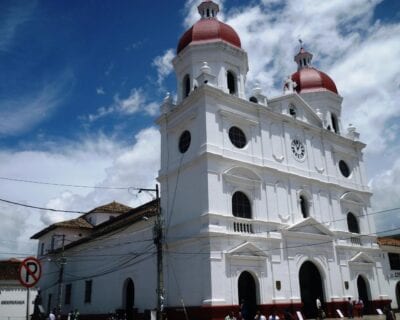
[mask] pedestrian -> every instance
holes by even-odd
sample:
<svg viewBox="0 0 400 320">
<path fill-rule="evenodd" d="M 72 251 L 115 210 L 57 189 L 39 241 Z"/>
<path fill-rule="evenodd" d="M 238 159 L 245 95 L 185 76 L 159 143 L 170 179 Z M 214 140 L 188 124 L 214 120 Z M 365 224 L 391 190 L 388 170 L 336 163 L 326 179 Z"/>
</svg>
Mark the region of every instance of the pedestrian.
<svg viewBox="0 0 400 320">
<path fill-rule="evenodd" d="M 254 320 L 266 320 L 266 317 L 262 314 L 261 314 L 260 310 L 257 310 L 256 314 L 254 318 Z"/>
<path fill-rule="evenodd" d="M 68 313 L 67 318 L 67 320 L 73 320 L 72 316 L 73 318 L 73 311 L 72 310 Z"/>
<path fill-rule="evenodd" d="M 79 316 L 80 314 L 78 310 L 79 309 L 75 309 L 73 317 L 73 320 L 79 320 Z"/>
<path fill-rule="evenodd" d="M 388 305 L 384 307 L 384 313 L 386 317 L 386 320 L 396 320 L 396 317 L 390 305 Z"/>
<path fill-rule="evenodd" d="M 353 318 L 353 304 L 350 297 L 348 299 L 347 308 L 348 318 L 351 318 L 349 319 Z"/>
<path fill-rule="evenodd" d="M 240 311 L 242 316 L 244 320 L 252 320 L 250 319 L 249 318 L 249 312 L 248 308 L 247 303 L 243 298 L 241 301 L 240 307 Z"/>
<path fill-rule="evenodd" d="M 362 299 L 360 298 L 359 297 L 358 302 L 359 315 L 362 319 L 363 318 L 363 314 L 364 304 Z"/>
<path fill-rule="evenodd" d="M 234 312 L 232 311 L 231 310 L 225 318 L 225 320 L 236 320 L 236 318 L 234 316 Z"/>
<path fill-rule="evenodd" d="M 322 317 L 322 304 L 320 298 L 321 297 L 317 297 L 316 302 L 317 313 L 316 317 L 317 319 L 321 319 Z"/>
<path fill-rule="evenodd" d="M 269 315 L 268 320 L 279 320 L 279 316 L 277 315 L 275 310 L 273 309 L 270 316 Z"/>
<path fill-rule="evenodd" d="M 48 319 L 51 320 L 56 320 L 55 311 L 56 310 L 51 310 L 53 311 L 50 311 Z"/>
</svg>

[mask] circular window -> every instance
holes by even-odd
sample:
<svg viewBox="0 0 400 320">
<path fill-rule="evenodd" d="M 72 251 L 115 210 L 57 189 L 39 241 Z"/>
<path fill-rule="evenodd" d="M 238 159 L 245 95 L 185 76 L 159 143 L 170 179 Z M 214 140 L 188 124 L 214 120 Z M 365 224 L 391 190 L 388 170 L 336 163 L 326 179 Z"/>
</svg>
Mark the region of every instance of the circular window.
<svg viewBox="0 0 400 320">
<path fill-rule="evenodd" d="M 229 130 L 229 137 L 232 144 L 238 148 L 243 148 L 246 144 L 246 137 L 242 130 L 237 127 L 231 127 Z"/>
<path fill-rule="evenodd" d="M 340 171 L 344 177 L 349 177 L 350 175 L 350 169 L 346 162 L 342 160 L 340 160 L 339 163 L 339 167 Z"/>
<path fill-rule="evenodd" d="M 190 145 L 191 141 L 191 135 L 189 131 L 184 131 L 181 135 L 179 141 L 179 150 L 181 153 L 185 153 L 188 149 Z"/>
</svg>

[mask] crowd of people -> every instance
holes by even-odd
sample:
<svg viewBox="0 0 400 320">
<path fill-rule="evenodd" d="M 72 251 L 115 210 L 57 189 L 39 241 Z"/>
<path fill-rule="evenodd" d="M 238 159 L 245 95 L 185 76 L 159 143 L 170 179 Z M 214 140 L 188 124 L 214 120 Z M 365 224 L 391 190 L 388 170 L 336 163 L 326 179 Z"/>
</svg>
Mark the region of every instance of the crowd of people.
<svg viewBox="0 0 400 320">
<path fill-rule="evenodd" d="M 231 310 L 224 320 L 296 320 L 297 318 L 291 313 L 289 309 L 285 309 L 281 315 L 283 319 L 281 319 L 273 308 L 268 318 L 258 310 L 256 312 L 254 318 L 251 314 L 251 312 L 244 302 L 242 301 L 237 315 Z M 362 318 L 364 311 L 364 304 L 361 298 L 357 300 L 352 301 L 350 296 L 346 302 L 346 308 L 345 313 L 348 319 L 356 317 Z M 323 308 L 320 297 L 318 297 L 315 302 L 315 306 L 317 310 L 316 319 L 321 320 L 325 319 L 327 316 Z M 385 320 L 396 320 L 395 314 L 389 305 L 384 308 L 383 313 L 385 316 Z"/>
<path fill-rule="evenodd" d="M 232 311 L 231 310 L 225 318 L 225 320 L 296 320 L 296 318 L 290 313 L 289 309 L 285 309 L 284 313 L 283 314 L 283 319 L 280 319 L 279 315 L 277 314 L 275 309 L 273 309 L 268 317 L 268 318 L 263 314 L 262 314 L 260 310 L 257 310 L 254 317 L 252 317 L 251 312 L 248 307 L 243 300 L 240 305 L 240 309 L 236 316 L 234 312 Z"/>
</svg>

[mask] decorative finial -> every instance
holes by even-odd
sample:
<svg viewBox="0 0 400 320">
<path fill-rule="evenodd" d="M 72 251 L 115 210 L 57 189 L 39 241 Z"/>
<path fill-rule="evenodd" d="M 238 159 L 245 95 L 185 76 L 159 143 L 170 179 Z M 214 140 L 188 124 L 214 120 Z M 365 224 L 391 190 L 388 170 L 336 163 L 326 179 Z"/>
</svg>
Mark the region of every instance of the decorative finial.
<svg viewBox="0 0 400 320">
<path fill-rule="evenodd" d="M 256 95 L 260 95 L 262 91 L 261 86 L 260 88 L 260 84 L 257 80 L 254 84 L 254 86 L 252 90 L 253 94 Z"/>
<path fill-rule="evenodd" d="M 287 94 L 294 93 L 294 89 L 297 87 L 297 83 L 296 82 L 292 80 L 291 76 L 289 75 L 285 81 L 284 86 L 284 93 Z"/>
<path fill-rule="evenodd" d="M 202 73 L 210 74 L 211 73 L 211 69 L 208 64 L 207 62 L 203 62 L 203 64 L 201 68 L 200 69 Z"/>
</svg>

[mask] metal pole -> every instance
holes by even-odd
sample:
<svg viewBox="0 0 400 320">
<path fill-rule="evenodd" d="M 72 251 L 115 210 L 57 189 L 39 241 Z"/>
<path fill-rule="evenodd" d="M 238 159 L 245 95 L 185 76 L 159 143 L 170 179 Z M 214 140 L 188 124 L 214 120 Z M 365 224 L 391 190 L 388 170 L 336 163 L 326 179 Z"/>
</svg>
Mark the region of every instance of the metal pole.
<svg viewBox="0 0 400 320">
<path fill-rule="evenodd" d="M 157 210 L 156 222 L 154 228 L 154 243 L 156 244 L 157 254 L 157 320 L 162 320 L 163 303 L 164 297 L 163 298 L 164 292 L 163 269 L 163 228 L 161 216 L 161 209 L 159 200 L 159 189 L 157 184 L 156 187 L 156 196 L 157 206 L 156 210 Z"/>
<path fill-rule="evenodd" d="M 164 291 L 163 268 L 163 223 L 161 214 L 161 210 L 159 192 L 159 188 L 157 184 L 155 189 L 140 188 L 139 193 L 142 191 L 147 191 L 156 192 L 156 221 L 154 225 L 153 234 L 153 240 L 156 247 L 157 255 L 157 287 L 156 291 L 157 295 L 157 320 L 162 320 L 162 315 L 164 299 Z"/>
<path fill-rule="evenodd" d="M 63 273 L 65 261 L 64 252 L 64 248 L 65 236 L 66 235 L 62 234 L 62 248 L 61 253 L 60 266 L 58 282 L 58 287 L 57 304 L 58 309 L 57 311 L 57 315 L 59 319 L 61 316 L 61 309 L 62 291 Z"/>
<path fill-rule="evenodd" d="M 27 303 L 26 310 L 26 320 L 29 320 L 29 308 L 30 302 L 29 304 L 30 294 L 30 289 L 28 286 L 27 291 L 27 300 L 26 305 Z"/>
</svg>

